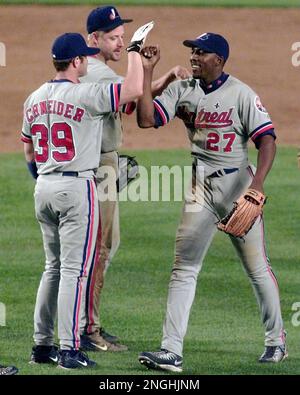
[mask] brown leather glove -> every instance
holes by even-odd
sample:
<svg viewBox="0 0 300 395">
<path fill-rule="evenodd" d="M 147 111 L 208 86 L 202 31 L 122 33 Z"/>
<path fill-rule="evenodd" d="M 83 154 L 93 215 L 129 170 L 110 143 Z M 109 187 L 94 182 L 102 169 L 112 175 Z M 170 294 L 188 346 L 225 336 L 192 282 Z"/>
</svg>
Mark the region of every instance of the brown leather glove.
<svg viewBox="0 0 300 395">
<path fill-rule="evenodd" d="M 217 225 L 218 229 L 235 237 L 242 237 L 246 235 L 249 231 L 253 225 L 258 216 L 262 214 L 262 209 L 266 199 L 265 195 L 258 191 L 254 189 L 248 189 L 237 201 L 233 203 L 233 208 L 230 213 L 223 218 Z"/>
</svg>

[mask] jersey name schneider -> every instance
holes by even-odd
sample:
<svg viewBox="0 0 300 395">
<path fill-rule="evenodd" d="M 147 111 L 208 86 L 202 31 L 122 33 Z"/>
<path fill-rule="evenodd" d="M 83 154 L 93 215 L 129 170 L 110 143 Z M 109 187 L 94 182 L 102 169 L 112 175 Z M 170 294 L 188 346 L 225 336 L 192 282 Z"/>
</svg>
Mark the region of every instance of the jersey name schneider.
<svg viewBox="0 0 300 395">
<path fill-rule="evenodd" d="M 25 109 L 25 115 L 28 122 L 31 123 L 37 118 L 44 115 L 51 114 L 55 114 L 63 117 L 77 122 L 81 122 L 83 115 L 84 117 L 85 109 L 81 108 L 69 103 L 65 103 L 61 101 L 52 100 L 48 100 L 40 101 L 40 102 L 30 107 Z"/>
</svg>

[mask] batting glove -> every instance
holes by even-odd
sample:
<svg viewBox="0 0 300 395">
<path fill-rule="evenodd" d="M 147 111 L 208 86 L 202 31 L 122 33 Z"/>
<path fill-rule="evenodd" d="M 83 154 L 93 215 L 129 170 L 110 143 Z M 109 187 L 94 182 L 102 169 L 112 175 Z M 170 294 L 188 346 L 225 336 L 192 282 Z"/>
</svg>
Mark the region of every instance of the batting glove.
<svg viewBox="0 0 300 395">
<path fill-rule="evenodd" d="M 134 34 L 129 45 L 126 49 L 129 52 L 133 51 L 139 53 L 141 50 L 146 40 L 146 38 L 148 34 L 152 29 L 154 25 L 153 21 L 150 22 L 140 27 Z"/>
</svg>

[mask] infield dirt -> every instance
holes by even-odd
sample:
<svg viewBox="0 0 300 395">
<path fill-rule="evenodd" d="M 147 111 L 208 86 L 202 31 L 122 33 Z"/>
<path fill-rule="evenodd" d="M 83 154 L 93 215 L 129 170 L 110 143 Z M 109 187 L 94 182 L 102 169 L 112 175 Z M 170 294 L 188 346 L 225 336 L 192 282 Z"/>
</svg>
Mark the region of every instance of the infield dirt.
<svg viewBox="0 0 300 395">
<path fill-rule="evenodd" d="M 147 41 L 148 44 L 159 44 L 161 48 L 161 60 L 156 68 L 155 77 L 159 77 L 171 67 L 180 64 L 189 68 L 190 50 L 182 45 L 183 40 L 192 39 L 204 32 L 215 32 L 223 35 L 229 40 L 231 55 L 224 70 L 250 85 L 260 96 L 274 122 L 279 144 L 300 145 L 299 118 L 300 68 L 292 65 L 292 44 L 300 41 L 299 31 L 300 17 L 300 9 L 246 9 L 147 7 L 120 7 L 118 9 L 123 18 L 133 18 L 134 22 L 126 25 L 125 43 L 129 41 L 136 28 L 149 21 L 154 20 L 156 24 Z M 6 45 L 6 67 L 0 67 L 0 135 L 1 139 L 0 152 L 21 151 L 20 132 L 22 124 L 22 113 L 23 103 L 28 94 L 54 75 L 54 70 L 51 63 L 50 48 L 55 37 L 67 31 L 72 32 L 77 31 L 85 35 L 85 22 L 91 7 L 81 6 L 58 7 L 34 6 L 0 6 L 0 41 Z M 124 141 L 123 148 L 132 149 L 146 148 L 153 149 L 187 147 L 188 143 L 185 131 L 181 121 L 177 120 L 160 130 L 142 130 L 137 127 L 134 116 L 124 116 Z M 126 55 L 125 52 L 122 61 L 109 65 L 123 76 L 126 69 Z"/>
</svg>

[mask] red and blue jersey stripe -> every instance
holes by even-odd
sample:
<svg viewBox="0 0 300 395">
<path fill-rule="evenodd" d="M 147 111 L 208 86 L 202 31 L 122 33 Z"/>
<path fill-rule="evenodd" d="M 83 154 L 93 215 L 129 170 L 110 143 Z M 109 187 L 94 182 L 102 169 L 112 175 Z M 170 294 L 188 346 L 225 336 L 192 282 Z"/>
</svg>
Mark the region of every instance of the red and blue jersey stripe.
<svg viewBox="0 0 300 395">
<path fill-rule="evenodd" d="M 249 135 L 253 142 L 256 142 L 256 140 L 263 136 L 268 134 L 274 136 L 272 137 L 276 138 L 274 127 L 271 121 L 269 121 L 261 125 L 251 132 L 250 135 Z"/>
<path fill-rule="evenodd" d="M 153 102 L 155 110 L 154 114 L 155 120 L 155 127 L 158 127 L 163 126 L 169 122 L 170 120 L 169 114 L 163 105 L 160 101 L 160 100 L 156 98 L 156 99 L 153 100 Z"/>
<path fill-rule="evenodd" d="M 118 112 L 119 110 L 119 104 L 121 88 L 121 84 L 111 84 L 110 87 L 110 92 L 111 104 L 112 112 Z"/>
<path fill-rule="evenodd" d="M 23 132 L 21 134 L 21 141 L 25 143 L 32 143 L 32 137 L 27 135 Z"/>
<path fill-rule="evenodd" d="M 128 115 L 132 114 L 135 110 L 136 106 L 136 103 L 134 102 L 131 102 L 124 104 L 122 108 L 122 112 Z"/>
</svg>

